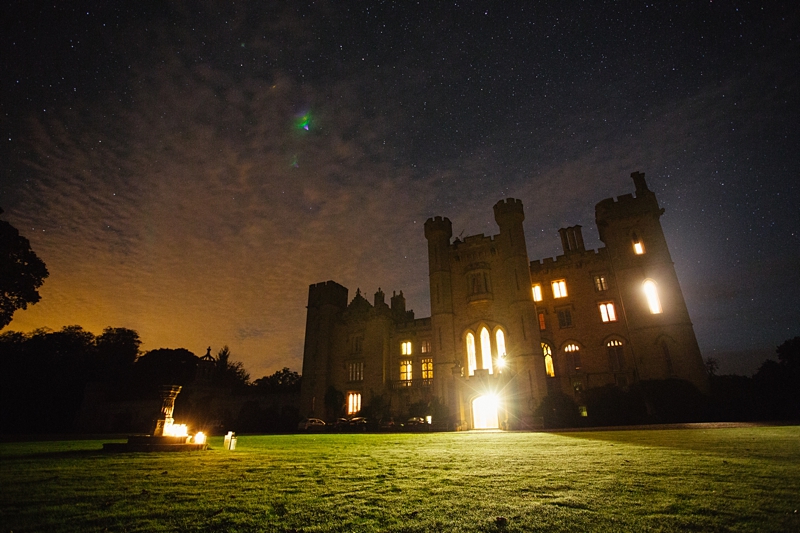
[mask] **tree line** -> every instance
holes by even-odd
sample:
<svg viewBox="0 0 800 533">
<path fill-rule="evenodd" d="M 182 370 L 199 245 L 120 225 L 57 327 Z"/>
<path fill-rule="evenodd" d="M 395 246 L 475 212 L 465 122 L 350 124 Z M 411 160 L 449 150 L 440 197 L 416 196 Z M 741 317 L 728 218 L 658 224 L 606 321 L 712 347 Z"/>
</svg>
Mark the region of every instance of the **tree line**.
<svg viewBox="0 0 800 533">
<path fill-rule="evenodd" d="M 89 387 L 102 390 L 106 401 L 117 402 L 158 398 L 160 387 L 166 384 L 183 385 L 185 396 L 203 394 L 208 397 L 238 395 L 252 396 L 299 392 L 300 375 L 286 368 L 252 381 L 242 362 L 234 361 L 229 347 L 225 346 L 214 356 L 202 358 L 183 348 L 160 348 L 141 353 L 141 340 L 137 332 L 131 329 L 107 327 L 100 335 L 95 335 L 79 326 L 67 326 L 58 331 L 41 329 L 28 333 L 10 331 L 0 334 L 0 431 L 7 433 L 60 433 L 73 431 Z M 241 413 L 234 413 L 228 422 L 232 424 Z M 258 426 L 257 421 L 249 420 L 249 426 Z"/>
</svg>

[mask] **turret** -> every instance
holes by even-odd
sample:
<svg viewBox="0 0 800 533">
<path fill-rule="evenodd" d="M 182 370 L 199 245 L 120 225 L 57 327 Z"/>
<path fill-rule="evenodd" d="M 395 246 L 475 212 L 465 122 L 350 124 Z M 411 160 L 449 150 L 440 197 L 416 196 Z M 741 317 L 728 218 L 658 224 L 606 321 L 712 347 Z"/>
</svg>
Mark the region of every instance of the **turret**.
<svg viewBox="0 0 800 533">
<path fill-rule="evenodd" d="M 304 416 L 323 416 L 324 408 L 324 394 L 328 387 L 330 354 L 332 350 L 333 328 L 338 316 L 347 308 L 348 289 L 332 281 L 309 285 L 305 343 L 302 374 L 304 378 L 301 387 L 301 409 Z"/>
<path fill-rule="evenodd" d="M 585 251 L 585 247 L 582 235 L 581 226 L 579 225 L 559 229 L 563 249 L 566 256 L 572 253 Z"/>
</svg>

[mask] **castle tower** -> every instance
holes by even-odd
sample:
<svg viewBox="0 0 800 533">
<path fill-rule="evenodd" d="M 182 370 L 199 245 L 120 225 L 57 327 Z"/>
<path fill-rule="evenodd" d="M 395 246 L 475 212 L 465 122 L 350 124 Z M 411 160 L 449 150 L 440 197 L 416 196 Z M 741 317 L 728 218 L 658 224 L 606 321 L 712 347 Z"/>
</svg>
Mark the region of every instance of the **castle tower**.
<svg viewBox="0 0 800 533">
<path fill-rule="evenodd" d="M 434 362 L 434 393 L 442 397 L 446 405 L 454 409 L 456 403 L 452 389 L 446 387 L 446 383 L 457 369 L 455 357 L 455 336 L 453 310 L 452 277 L 450 262 L 450 240 L 452 236 L 452 227 L 450 219 L 437 216 L 426 221 L 424 226 L 425 236 L 428 242 L 428 250 L 432 339 L 432 351 Z"/>
<path fill-rule="evenodd" d="M 635 186 L 635 195 L 629 194 L 604 200 L 596 205 L 595 213 L 600 239 L 605 243 L 611 267 L 619 289 L 622 316 L 628 329 L 637 378 L 641 380 L 658 379 L 668 376 L 688 380 L 704 392 L 708 390 L 708 383 L 702 359 L 684 299 L 660 222 L 664 209 L 660 208 L 654 193 L 648 189 L 643 173 L 635 172 L 631 174 Z"/>
<path fill-rule="evenodd" d="M 333 343 L 335 338 L 334 327 L 338 317 L 347 307 L 348 289 L 332 281 L 310 285 L 309 292 L 303 362 L 300 411 L 303 416 L 324 418 L 326 407 L 324 403 L 325 394 L 329 385 L 331 370 Z"/>
<path fill-rule="evenodd" d="M 516 391 L 514 398 L 508 399 L 516 404 L 508 409 L 518 417 L 523 427 L 530 426 L 531 407 L 547 395 L 545 375 L 543 369 L 540 335 L 536 320 L 536 309 L 532 298 L 529 260 L 523 227 L 524 213 L 522 202 L 517 199 L 510 198 L 494 204 L 494 213 L 500 232 L 496 239 L 502 261 L 503 274 L 501 278 L 505 281 L 506 288 L 504 292 L 507 299 L 506 321 L 508 330 L 507 349 L 507 361 L 514 385 L 510 389 Z"/>
</svg>

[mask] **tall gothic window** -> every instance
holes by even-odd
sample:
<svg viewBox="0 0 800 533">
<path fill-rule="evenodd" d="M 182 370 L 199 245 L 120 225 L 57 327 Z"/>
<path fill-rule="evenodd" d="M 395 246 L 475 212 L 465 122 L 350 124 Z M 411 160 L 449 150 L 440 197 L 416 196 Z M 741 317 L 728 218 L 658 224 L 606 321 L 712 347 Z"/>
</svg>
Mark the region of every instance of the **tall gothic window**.
<svg viewBox="0 0 800 533">
<path fill-rule="evenodd" d="M 466 340 L 467 347 L 468 365 L 468 372 L 470 376 L 474 375 L 474 372 L 477 368 L 475 337 L 472 333 L 468 333 Z"/>
<path fill-rule="evenodd" d="M 481 356 L 482 368 L 488 370 L 491 375 L 493 372 L 491 343 L 491 338 L 488 329 L 485 327 L 481 329 L 480 337 L 481 343 Z"/>
<path fill-rule="evenodd" d="M 623 347 L 623 343 L 618 340 L 612 340 L 607 343 L 607 351 L 610 370 L 615 371 L 621 370 L 625 368 L 625 364 Z"/>
<path fill-rule="evenodd" d="M 643 282 L 643 288 L 651 314 L 658 314 L 662 313 L 662 309 L 658 293 L 658 288 L 656 284 L 653 280 L 648 279 Z"/>
<path fill-rule="evenodd" d="M 543 353 L 546 372 L 549 377 L 555 377 L 554 365 L 552 355 L 552 351 L 549 345 L 545 343 L 541 343 Z"/>
</svg>

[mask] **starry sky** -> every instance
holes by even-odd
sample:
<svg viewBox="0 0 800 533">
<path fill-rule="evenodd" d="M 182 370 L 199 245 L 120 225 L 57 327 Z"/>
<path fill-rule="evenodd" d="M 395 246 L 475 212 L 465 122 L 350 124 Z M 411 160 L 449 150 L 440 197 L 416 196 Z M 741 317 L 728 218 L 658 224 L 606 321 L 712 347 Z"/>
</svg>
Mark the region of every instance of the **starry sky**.
<svg viewBox="0 0 800 533">
<path fill-rule="evenodd" d="M 7 331 L 78 324 L 99 335 L 106 326 L 133 328 L 142 336 L 144 349 L 185 347 L 199 355 L 227 344 L 255 379 L 285 366 L 301 369 L 308 284 L 332 279 L 365 295 L 402 290 L 418 317 L 429 316 L 425 219 L 436 214 L 451 218 L 455 235 L 497 234 L 491 206 L 503 197 L 521 198 L 526 208 L 525 230 L 531 260 L 561 254 L 558 228 L 581 223 L 587 248 L 599 248 L 593 206 L 602 199 L 633 192 L 630 172 L 642 171 L 666 212 L 661 219 L 704 357 L 717 357 L 721 372 L 752 373 L 780 342 L 800 334 L 800 78 L 800 10 L 794 2 L 657 2 L 633 1 L 359 2 L 43 2 L 14 0 L 2 8 L 0 74 L 0 205 L 50 269 L 39 303 L 16 313 Z"/>
</svg>

